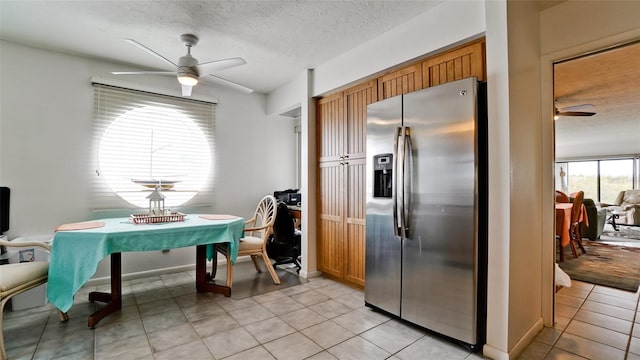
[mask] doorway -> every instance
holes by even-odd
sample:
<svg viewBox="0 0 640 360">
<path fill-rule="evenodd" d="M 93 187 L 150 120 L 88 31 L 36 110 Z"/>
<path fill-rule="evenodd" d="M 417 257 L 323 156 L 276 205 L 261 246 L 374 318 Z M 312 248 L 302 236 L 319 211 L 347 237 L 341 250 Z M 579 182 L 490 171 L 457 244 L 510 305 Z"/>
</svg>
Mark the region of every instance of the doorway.
<svg viewBox="0 0 640 360">
<path fill-rule="evenodd" d="M 570 195 L 582 189 L 595 208 L 600 209 L 600 203 L 609 202 L 620 190 L 615 186 L 640 188 L 640 93 L 637 85 L 640 81 L 640 42 L 636 41 L 592 52 L 553 63 L 553 76 L 555 152 L 555 188 Z M 559 313 L 564 311 L 567 299 L 555 295 L 554 315 L 556 323 L 565 320 Z M 596 217 L 589 217 L 590 226 L 603 226 Z M 574 258 L 571 252 L 567 251 L 564 258 L 570 260 Z M 584 241 L 600 241 L 597 236 Z"/>
</svg>

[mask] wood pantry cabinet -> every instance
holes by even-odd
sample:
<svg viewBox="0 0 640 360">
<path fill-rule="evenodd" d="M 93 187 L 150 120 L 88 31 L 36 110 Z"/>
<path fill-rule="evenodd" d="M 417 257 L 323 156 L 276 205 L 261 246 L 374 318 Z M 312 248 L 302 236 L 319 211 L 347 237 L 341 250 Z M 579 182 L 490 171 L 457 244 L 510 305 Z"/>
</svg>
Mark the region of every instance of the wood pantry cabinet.
<svg viewBox="0 0 640 360">
<path fill-rule="evenodd" d="M 368 104 L 384 99 L 467 77 L 475 76 L 481 81 L 485 81 L 485 47 L 484 38 L 420 61 L 382 75 L 377 78 L 317 100 L 317 120 L 318 185 L 317 189 L 318 209 L 317 261 L 319 270 L 334 278 L 362 288 L 365 283 L 365 233 L 366 201 L 365 197 L 366 165 L 366 108 Z"/>
<path fill-rule="evenodd" d="M 377 99 L 377 81 L 373 80 L 340 93 L 319 100 L 317 106 L 319 170 L 318 175 L 318 269 L 327 274 L 360 287 L 364 286 L 365 194 L 366 106 Z"/>
<path fill-rule="evenodd" d="M 378 99 L 381 100 L 390 98 L 399 95 L 419 90 L 423 88 L 422 69 L 421 64 L 415 64 L 405 68 L 386 74 L 378 78 Z"/>
<path fill-rule="evenodd" d="M 485 81 L 485 41 L 483 39 L 426 60 L 422 64 L 422 87 L 425 88 L 469 77 L 476 76 L 479 81 Z"/>
<path fill-rule="evenodd" d="M 423 89 L 429 87 L 473 76 L 477 77 L 479 81 L 485 81 L 485 43 L 484 38 L 465 45 L 405 67 L 385 74 L 378 78 L 378 100 L 381 100 Z"/>
</svg>

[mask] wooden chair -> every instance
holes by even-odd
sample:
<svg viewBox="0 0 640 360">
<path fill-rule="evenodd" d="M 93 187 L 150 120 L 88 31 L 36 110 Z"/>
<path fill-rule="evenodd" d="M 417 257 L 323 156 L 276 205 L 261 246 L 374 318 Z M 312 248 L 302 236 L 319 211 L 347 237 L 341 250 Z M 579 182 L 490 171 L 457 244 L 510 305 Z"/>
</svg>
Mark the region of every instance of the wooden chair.
<svg viewBox="0 0 640 360">
<path fill-rule="evenodd" d="M 46 283 L 48 279 L 48 262 L 37 261 L 30 262 L 0 265 L 0 359 L 7 359 L 2 330 L 4 306 L 9 299 L 16 295 Z M 15 243 L 0 240 L 0 245 L 10 247 L 41 247 L 51 252 L 51 247 L 47 244 L 35 241 Z M 68 321 L 68 314 L 58 311 L 59 316 L 61 321 Z"/>
<path fill-rule="evenodd" d="M 576 248 L 576 243 L 584 255 L 586 251 L 583 246 L 582 241 L 582 234 L 581 227 L 583 219 L 581 221 L 581 215 L 584 196 L 584 191 L 578 191 L 574 196 L 569 234 L 570 234 L 570 244 L 573 255 L 577 258 L 579 255 Z"/>
<path fill-rule="evenodd" d="M 570 201 L 569 197 L 564 193 L 558 190 L 555 190 L 555 202 L 558 203 L 569 203 Z"/>
<path fill-rule="evenodd" d="M 276 199 L 270 195 L 266 195 L 259 203 L 256 209 L 253 217 L 245 222 L 245 236 L 240 239 L 238 253 L 238 257 L 243 256 L 250 256 L 257 271 L 262 272 L 260 266 L 257 261 L 258 257 L 262 258 L 275 284 L 280 284 L 280 279 L 272 265 L 266 250 L 267 241 L 272 233 L 276 212 Z M 217 253 L 220 252 L 226 257 L 227 265 L 227 274 L 226 285 L 231 288 L 232 282 L 232 266 L 227 244 L 216 244 L 215 249 L 212 275 L 214 278 L 217 266 Z"/>
</svg>

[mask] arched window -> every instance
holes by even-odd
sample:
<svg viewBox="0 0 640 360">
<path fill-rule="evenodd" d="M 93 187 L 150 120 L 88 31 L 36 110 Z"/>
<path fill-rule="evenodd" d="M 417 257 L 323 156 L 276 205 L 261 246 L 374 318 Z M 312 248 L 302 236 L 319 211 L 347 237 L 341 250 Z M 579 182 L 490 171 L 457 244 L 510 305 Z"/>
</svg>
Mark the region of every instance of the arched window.
<svg viewBox="0 0 640 360">
<path fill-rule="evenodd" d="M 147 196 L 156 186 L 160 187 L 165 198 L 165 206 L 169 208 L 185 205 L 204 204 L 209 201 L 212 190 L 213 139 L 212 134 L 215 104 L 148 93 L 99 84 L 95 84 L 95 135 L 94 144 L 95 158 L 94 207 L 98 209 L 116 209 L 125 207 L 146 208 L 148 204 Z"/>
</svg>

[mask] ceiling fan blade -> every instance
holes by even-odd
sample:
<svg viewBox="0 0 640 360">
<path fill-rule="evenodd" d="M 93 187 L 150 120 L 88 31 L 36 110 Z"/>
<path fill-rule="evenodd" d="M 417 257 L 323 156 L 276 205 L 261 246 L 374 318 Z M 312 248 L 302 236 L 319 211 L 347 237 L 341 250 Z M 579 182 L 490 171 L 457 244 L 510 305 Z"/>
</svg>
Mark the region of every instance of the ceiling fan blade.
<svg viewBox="0 0 640 360">
<path fill-rule="evenodd" d="M 205 82 L 207 82 L 215 84 L 219 84 L 247 93 L 252 93 L 254 90 L 244 86 L 216 76 L 209 74 L 209 76 L 202 77 L 201 79 Z"/>
<path fill-rule="evenodd" d="M 556 115 L 561 116 L 592 116 L 597 114 L 594 112 L 571 111 L 558 111 L 557 113 L 556 111 Z"/>
<path fill-rule="evenodd" d="M 111 74 L 118 75 L 169 75 L 176 76 L 178 72 L 158 71 L 136 71 L 132 72 L 111 72 Z"/>
<path fill-rule="evenodd" d="M 135 46 L 155 57 L 169 64 L 178 69 L 180 69 L 180 67 L 176 64 L 161 55 L 135 40 L 131 39 L 125 39 L 126 41 Z"/>
<path fill-rule="evenodd" d="M 591 104 L 578 104 L 580 105 L 569 106 L 560 108 L 560 111 L 564 112 L 571 111 L 585 111 L 590 110 L 595 108 L 595 105 Z"/>
<path fill-rule="evenodd" d="M 186 85 L 182 85 L 182 96 L 191 96 L 193 86 Z"/>
<path fill-rule="evenodd" d="M 245 60 L 239 57 L 234 57 L 236 58 L 231 58 L 213 61 L 199 64 L 196 66 L 200 75 L 200 76 L 204 76 L 209 75 L 215 72 L 225 70 L 234 67 L 246 64 Z"/>
</svg>

